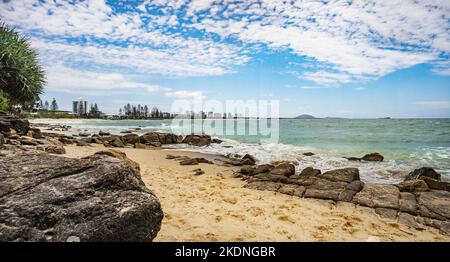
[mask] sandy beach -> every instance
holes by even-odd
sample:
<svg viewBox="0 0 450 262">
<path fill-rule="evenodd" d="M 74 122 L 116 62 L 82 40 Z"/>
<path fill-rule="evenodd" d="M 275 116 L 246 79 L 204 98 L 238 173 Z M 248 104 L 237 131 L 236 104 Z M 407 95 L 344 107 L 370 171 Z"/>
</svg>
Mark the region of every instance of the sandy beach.
<svg viewBox="0 0 450 262">
<path fill-rule="evenodd" d="M 450 241 L 449 237 L 439 233 L 437 229 L 428 227 L 420 231 L 378 216 L 372 209 L 345 203 L 335 205 L 331 202 L 320 200 L 300 198 L 269 191 L 261 191 L 243 188 L 244 182 L 233 176 L 233 168 L 210 164 L 201 164 L 193 166 L 181 166 L 177 161 L 166 159 L 167 154 L 186 156 L 202 156 L 210 159 L 214 157 L 191 152 L 121 148 L 114 148 L 126 153 L 129 158 L 139 163 L 141 170 L 141 176 L 147 187 L 154 191 L 160 200 L 164 214 L 161 229 L 154 241 Z M 90 155 L 105 148 L 104 146 L 91 144 L 91 146 L 81 147 L 73 145 L 66 146 L 67 157 L 77 158 Z M 194 176 L 192 170 L 200 168 L 206 173 L 199 176 Z"/>
</svg>

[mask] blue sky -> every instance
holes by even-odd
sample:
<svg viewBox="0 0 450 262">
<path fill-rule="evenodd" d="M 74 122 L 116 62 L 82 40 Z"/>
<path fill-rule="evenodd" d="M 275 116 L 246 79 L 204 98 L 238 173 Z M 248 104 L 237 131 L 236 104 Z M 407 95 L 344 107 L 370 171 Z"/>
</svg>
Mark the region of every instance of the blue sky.
<svg viewBox="0 0 450 262">
<path fill-rule="evenodd" d="M 446 0 L 438 1 L 387 0 L 383 1 L 279 1 L 271 0 L 249 1 L 214 0 L 93 1 L 0 0 L 0 19 L 13 26 L 28 36 L 40 55 L 40 59 L 47 73 L 47 83 L 44 99 L 57 98 L 62 109 L 70 110 L 72 100 L 82 97 L 90 102 L 96 102 L 106 113 L 117 113 L 119 107 L 126 103 L 154 105 L 168 111 L 173 101 L 182 98 L 216 99 L 222 101 L 229 99 L 279 99 L 281 116 L 288 117 L 306 113 L 317 116 L 362 117 L 450 117 L 450 2 Z"/>
</svg>

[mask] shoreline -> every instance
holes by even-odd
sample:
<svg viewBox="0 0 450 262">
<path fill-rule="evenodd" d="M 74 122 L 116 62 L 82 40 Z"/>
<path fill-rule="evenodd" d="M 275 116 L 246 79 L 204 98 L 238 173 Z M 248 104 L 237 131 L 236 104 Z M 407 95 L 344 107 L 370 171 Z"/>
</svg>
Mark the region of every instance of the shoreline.
<svg viewBox="0 0 450 262">
<path fill-rule="evenodd" d="M 201 163 L 197 166 L 182 166 L 170 159 L 166 159 L 167 155 L 174 154 L 195 157 L 215 158 L 217 156 L 185 151 L 157 150 L 122 148 L 114 148 L 126 153 L 129 158 L 140 164 L 142 181 L 159 197 L 165 215 L 161 229 L 154 241 L 351 241 L 450 241 L 449 237 L 441 234 L 437 229 L 426 227 L 422 231 L 411 228 L 387 218 L 383 218 L 376 214 L 373 209 L 343 202 L 332 205 L 331 201 L 290 196 L 270 191 L 260 191 L 243 187 L 245 182 L 234 177 L 235 168 Z M 67 157 L 77 158 L 87 156 L 106 148 L 100 144 L 84 147 L 70 145 L 65 147 Z M 197 168 L 204 170 L 205 174 L 198 176 L 193 175 L 191 171 Z"/>
</svg>

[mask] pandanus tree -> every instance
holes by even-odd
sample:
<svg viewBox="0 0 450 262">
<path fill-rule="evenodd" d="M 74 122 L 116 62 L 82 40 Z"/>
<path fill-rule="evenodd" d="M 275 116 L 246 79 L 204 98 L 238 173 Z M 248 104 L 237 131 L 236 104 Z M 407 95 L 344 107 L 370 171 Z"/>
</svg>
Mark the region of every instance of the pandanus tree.
<svg viewBox="0 0 450 262">
<path fill-rule="evenodd" d="M 39 95 L 43 92 L 43 88 L 45 83 L 45 77 L 43 69 L 38 63 L 37 54 L 31 47 L 27 38 L 22 36 L 4 23 L 0 21 L 0 96 L 7 100 L 9 106 L 19 105 L 23 107 L 29 107 L 39 100 Z"/>
</svg>

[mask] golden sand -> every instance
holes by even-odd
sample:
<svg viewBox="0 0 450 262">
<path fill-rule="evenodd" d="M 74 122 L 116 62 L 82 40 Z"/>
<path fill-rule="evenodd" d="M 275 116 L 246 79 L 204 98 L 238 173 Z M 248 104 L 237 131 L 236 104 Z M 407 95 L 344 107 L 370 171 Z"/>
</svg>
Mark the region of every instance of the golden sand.
<svg viewBox="0 0 450 262">
<path fill-rule="evenodd" d="M 154 241 L 450 241 L 449 237 L 442 235 L 435 228 L 427 228 L 421 231 L 413 229 L 389 219 L 381 218 L 371 209 L 345 203 L 334 205 L 328 201 L 300 198 L 269 191 L 261 191 L 243 188 L 244 182 L 234 177 L 232 168 L 208 164 L 202 164 L 191 166 L 180 166 L 177 161 L 165 159 L 166 154 L 192 156 L 199 156 L 199 153 L 162 150 L 115 148 L 126 153 L 128 157 L 140 164 L 142 180 L 159 198 L 165 215 L 161 229 Z M 68 157 L 81 157 L 90 155 L 104 148 L 101 144 L 84 147 L 70 146 L 66 147 Z M 192 170 L 199 168 L 204 169 L 205 175 L 194 176 Z"/>
</svg>

